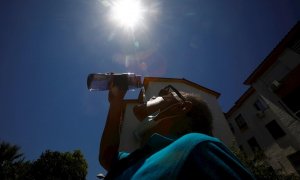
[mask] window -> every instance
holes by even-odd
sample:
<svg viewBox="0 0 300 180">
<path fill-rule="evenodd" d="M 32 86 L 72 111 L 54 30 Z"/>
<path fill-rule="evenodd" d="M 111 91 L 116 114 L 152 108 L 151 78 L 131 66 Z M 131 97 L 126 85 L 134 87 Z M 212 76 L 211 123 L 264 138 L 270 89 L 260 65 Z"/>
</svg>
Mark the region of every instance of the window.
<svg viewBox="0 0 300 180">
<path fill-rule="evenodd" d="M 281 99 L 284 104 L 284 106 L 288 107 L 287 112 L 291 114 L 296 118 L 300 118 L 300 71 L 300 64 L 299 64 L 292 70 L 281 80 L 281 84 L 279 88 L 276 92 L 276 93 Z"/>
<path fill-rule="evenodd" d="M 294 90 L 290 93 L 286 95 L 286 96 L 282 98 L 282 100 L 292 111 L 299 119 L 300 117 L 300 87 L 298 87 L 298 88 Z"/>
<path fill-rule="evenodd" d="M 230 123 L 228 123 L 231 130 L 233 134 L 235 133 L 233 125 L 229 122 Z"/>
<path fill-rule="evenodd" d="M 290 48 L 291 49 L 295 52 L 299 54 L 300 54 L 300 38 L 298 37 L 299 38 L 295 38 L 295 40 L 291 43 Z"/>
<path fill-rule="evenodd" d="M 237 124 L 241 131 L 242 130 L 248 129 L 248 126 L 245 120 L 240 113 L 235 119 L 235 120 Z"/>
<path fill-rule="evenodd" d="M 280 138 L 286 135 L 286 134 L 278 124 L 275 120 L 273 120 L 265 126 L 268 130 L 272 136 L 275 140 Z"/>
<path fill-rule="evenodd" d="M 244 152 L 244 149 L 242 145 L 239 146 L 240 151 Z"/>
<path fill-rule="evenodd" d="M 254 104 L 255 109 L 259 111 L 265 111 L 268 107 L 268 106 L 263 99 L 260 98 L 256 100 Z"/>
<path fill-rule="evenodd" d="M 296 171 L 300 174 L 300 151 L 298 151 L 288 156 L 287 157 L 291 163 L 294 167 Z"/>
<path fill-rule="evenodd" d="M 248 142 L 248 143 L 250 147 L 253 152 L 261 151 L 261 148 L 258 143 L 254 137 L 253 137 L 249 139 Z"/>
</svg>

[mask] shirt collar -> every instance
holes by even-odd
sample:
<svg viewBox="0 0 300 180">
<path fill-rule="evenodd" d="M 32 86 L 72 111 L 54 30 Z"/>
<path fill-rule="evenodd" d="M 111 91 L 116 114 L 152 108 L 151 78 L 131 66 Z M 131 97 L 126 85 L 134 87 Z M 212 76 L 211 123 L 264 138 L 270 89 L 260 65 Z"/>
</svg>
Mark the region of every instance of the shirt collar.
<svg viewBox="0 0 300 180">
<path fill-rule="evenodd" d="M 157 149 L 161 149 L 165 147 L 175 141 L 175 139 L 173 138 L 168 137 L 160 135 L 161 134 L 154 133 L 156 134 L 153 134 L 150 138 L 147 143 L 147 145 L 154 149 L 159 150 Z"/>
</svg>

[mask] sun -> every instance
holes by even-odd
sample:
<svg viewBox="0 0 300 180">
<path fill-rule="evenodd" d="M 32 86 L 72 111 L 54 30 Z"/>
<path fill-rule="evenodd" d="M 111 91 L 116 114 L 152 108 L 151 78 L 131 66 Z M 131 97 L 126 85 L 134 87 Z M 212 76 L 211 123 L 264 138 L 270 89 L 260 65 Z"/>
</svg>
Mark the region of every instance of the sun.
<svg viewBox="0 0 300 180">
<path fill-rule="evenodd" d="M 144 14 L 145 10 L 140 0 L 119 0 L 112 3 L 111 11 L 111 15 L 116 24 L 124 28 L 129 29 L 133 29 L 140 23 L 141 23 L 144 18 Z"/>
</svg>

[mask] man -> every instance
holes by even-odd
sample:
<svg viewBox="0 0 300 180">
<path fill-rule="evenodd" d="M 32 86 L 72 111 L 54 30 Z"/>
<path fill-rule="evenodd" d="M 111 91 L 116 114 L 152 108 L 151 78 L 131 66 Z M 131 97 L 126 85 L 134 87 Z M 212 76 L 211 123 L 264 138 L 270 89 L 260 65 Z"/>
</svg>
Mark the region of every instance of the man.
<svg viewBox="0 0 300 180">
<path fill-rule="evenodd" d="M 222 142 L 216 138 L 212 137 L 212 117 L 209 109 L 205 102 L 199 97 L 191 94 L 180 92 L 170 85 L 160 91 L 158 97 L 152 98 L 147 102 L 134 107 L 134 113 L 138 119 L 150 125 L 135 134 L 141 140 L 142 148 L 131 153 L 119 152 L 120 132 L 122 121 L 122 105 L 124 96 L 127 91 L 112 85 L 109 92 L 109 99 L 110 105 L 106 125 L 102 137 L 100 147 L 99 160 L 101 164 L 108 172 L 106 179 L 209 179 L 254 179 L 254 177 L 226 147 Z"/>
</svg>

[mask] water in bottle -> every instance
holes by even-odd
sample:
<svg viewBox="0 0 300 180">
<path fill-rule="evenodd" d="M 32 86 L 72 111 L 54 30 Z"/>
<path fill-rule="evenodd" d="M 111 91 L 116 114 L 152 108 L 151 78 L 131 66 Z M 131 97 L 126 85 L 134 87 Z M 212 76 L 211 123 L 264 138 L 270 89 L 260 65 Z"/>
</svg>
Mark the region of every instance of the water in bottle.
<svg viewBox="0 0 300 180">
<path fill-rule="evenodd" d="M 93 73 L 88 75 L 87 82 L 88 89 L 91 91 L 104 91 L 109 89 L 109 85 L 112 81 L 115 86 L 117 86 L 122 89 L 127 90 L 138 88 L 142 88 L 141 75 L 137 75 L 133 73 Z"/>
</svg>

